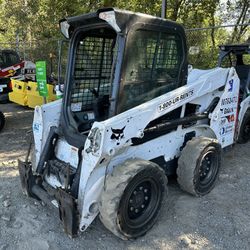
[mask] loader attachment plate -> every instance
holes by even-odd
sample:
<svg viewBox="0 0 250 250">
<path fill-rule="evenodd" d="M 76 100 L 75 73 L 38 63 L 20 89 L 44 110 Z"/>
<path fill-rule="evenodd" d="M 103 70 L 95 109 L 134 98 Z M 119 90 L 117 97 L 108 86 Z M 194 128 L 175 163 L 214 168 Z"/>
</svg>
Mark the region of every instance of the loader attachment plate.
<svg viewBox="0 0 250 250">
<path fill-rule="evenodd" d="M 53 201 L 56 197 L 59 209 L 59 217 L 63 224 L 64 230 L 71 238 L 77 236 L 79 223 L 79 215 L 77 207 L 77 203 L 75 198 L 64 190 L 60 188 L 54 189 L 53 193 L 45 188 L 42 183 L 42 177 L 39 175 L 33 175 L 31 163 L 29 162 L 23 162 L 19 160 L 18 162 L 18 166 L 21 182 L 22 190 L 27 196 L 35 198 L 42 201 L 49 206 L 54 205 Z"/>
<path fill-rule="evenodd" d="M 79 217 L 76 200 L 73 196 L 62 189 L 58 187 L 57 198 L 59 206 L 59 212 L 60 220 L 62 221 L 65 233 L 67 233 L 70 237 L 74 238 L 73 237 L 77 236 L 79 223 Z"/>
<path fill-rule="evenodd" d="M 32 192 L 32 186 L 35 185 L 35 177 L 32 172 L 31 162 L 23 162 L 19 160 L 18 161 L 18 165 L 19 173 L 21 181 L 21 185 L 23 193 L 30 197 L 37 198 Z"/>
</svg>

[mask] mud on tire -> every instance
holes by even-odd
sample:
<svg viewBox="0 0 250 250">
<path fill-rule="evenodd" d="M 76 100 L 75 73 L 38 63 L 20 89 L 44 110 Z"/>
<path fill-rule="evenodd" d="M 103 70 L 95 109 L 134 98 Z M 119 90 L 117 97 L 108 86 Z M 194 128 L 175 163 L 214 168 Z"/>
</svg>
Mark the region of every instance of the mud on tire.
<svg viewBox="0 0 250 250">
<path fill-rule="evenodd" d="M 221 163 L 221 147 L 217 140 L 204 137 L 196 137 L 189 141 L 184 148 L 178 161 L 177 176 L 177 180 L 182 190 L 196 196 L 201 196 L 206 194 L 210 192 L 213 188 L 216 182 L 220 167 Z"/>
<path fill-rule="evenodd" d="M 167 191 L 167 178 L 163 170 L 157 165 L 151 162 L 138 159 L 132 159 L 125 162 L 125 163 L 114 168 L 113 173 L 107 176 L 105 187 L 102 194 L 99 210 L 100 210 L 100 218 L 104 225 L 108 229 L 117 236 L 123 239 L 131 239 L 139 237 L 143 235 L 153 226 L 157 219 L 162 204 L 165 199 Z"/>
</svg>

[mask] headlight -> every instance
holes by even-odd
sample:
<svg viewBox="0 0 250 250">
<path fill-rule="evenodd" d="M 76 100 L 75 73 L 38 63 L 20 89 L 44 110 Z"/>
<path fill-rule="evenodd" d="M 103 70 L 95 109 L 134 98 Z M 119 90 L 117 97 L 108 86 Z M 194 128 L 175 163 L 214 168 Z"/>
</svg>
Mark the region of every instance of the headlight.
<svg viewBox="0 0 250 250">
<path fill-rule="evenodd" d="M 99 18 L 106 21 L 108 23 L 113 27 L 116 32 L 120 32 L 121 30 L 119 26 L 117 25 L 115 16 L 115 12 L 113 11 L 105 11 L 107 12 L 103 12 L 99 13 Z"/>
<path fill-rule="evenodd" d="M 66 20 L 61 22 L 60 23 L 60 28 L 63 35 L 67 38 L 69 38 L 69 28 L 70 26 Z"/>
</svg>

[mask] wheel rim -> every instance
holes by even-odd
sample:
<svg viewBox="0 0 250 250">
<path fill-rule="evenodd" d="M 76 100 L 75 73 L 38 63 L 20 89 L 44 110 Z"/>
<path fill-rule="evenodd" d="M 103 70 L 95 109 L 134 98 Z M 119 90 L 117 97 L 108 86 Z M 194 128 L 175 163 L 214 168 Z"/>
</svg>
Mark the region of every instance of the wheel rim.
<svg viewBox="0 0 250 250">
<path fill-rule="evenodd" d="M 156 180 L 152 178 L 145 178 L 145 179 L 138 181 L 134 183 L 129 187 L 123 200 L 124 204 L 123 203 L 123 208 L 121 212 L 123 215 L 123 219 L 125 223 L 129 228 L 134 229 L 141 228 L 145 226 L 156 214 L 162 197 L 160 187 Z"/>
<path fill-rule="evenodd" d="M 129 199 L 128 210 L 128 217 L 133 220 L 139 218 L 148 208 L 150 204 L 152 195 L 152 190 L 150 182 L 146 181 L 144 182 L 143 182 L 139 185 L 137 185 L 135 189 L 132 193 Z"/>
<path fill-rule="evenodd" d="M 203 155 L 201 159 L 200 158 L 199 170 L 198 174 L 199 174 L 197 185 L 197 188 L 202 194 L 203 190 L 208 190 L 213 184 L 217 176 L 219 167 L 219 157 L 215 149 L 210 149 L 204 154 Z"/>
</svg>

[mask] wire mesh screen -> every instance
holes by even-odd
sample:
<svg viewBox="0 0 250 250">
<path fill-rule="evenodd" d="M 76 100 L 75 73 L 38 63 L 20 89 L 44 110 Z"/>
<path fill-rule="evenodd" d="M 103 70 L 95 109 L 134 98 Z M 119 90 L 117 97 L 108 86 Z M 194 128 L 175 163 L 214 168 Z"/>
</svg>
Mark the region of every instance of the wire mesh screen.
<svg viewBox="0 0 250 250">
<path fill-rule="evenodd" d="M 159 48 L 158 56 L 157 60 L 156 67 L 158 71 L 158 79 L 160 79 L 163 77 L 164 69 L 166 69 L 166 71 L 170 76 L 173 80 L 174 82 L 176 81 L 178 77 L 178 73 L 181 60 L 181 54 L 182 54 L 179 50 L 182 48 L 178 47 L 178 43 L 180 43 L 178 36 L 170 35 L 166 35 L 164 34 L 160 43 Z"/>
<path fill-rule="evenodd" d="M 73 112 L 75 112 L 93 109 L 93 103 L 96 98 L 102 96 L 109 95 L 111 83 L 110 82 L 112 68 L 112 64 L 114 45 L 114 38 L 96 37 L 86 37 L 78 43 L 76 54 L 74 74 L 74 85 L 72 89 L 71 102 L 71 108 Z"/>
<path fill-rule="evenodd" d="M 191 64 L 196 68 L 200 68 L 204 69 L 216 67 L 217 65 L 219 50 L 219 45 L 228 44 L 237 44 L 246 43 L 250 44 L 250 24 L 246 24 L 242 25 L 237 25 L 219 26 L 206 28 L 186 29 L 187 41 L 188 46 L 189 50 L 189 64 Z"/>
</svg>

